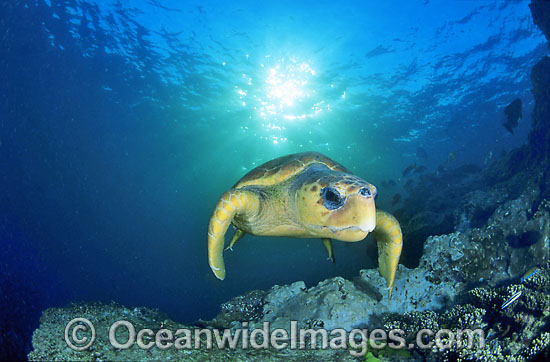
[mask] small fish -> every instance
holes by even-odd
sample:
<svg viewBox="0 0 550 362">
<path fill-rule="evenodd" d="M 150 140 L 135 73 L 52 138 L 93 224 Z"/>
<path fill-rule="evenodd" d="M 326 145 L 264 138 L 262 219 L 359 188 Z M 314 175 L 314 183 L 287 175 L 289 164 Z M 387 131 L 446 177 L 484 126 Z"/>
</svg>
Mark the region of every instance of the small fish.
<svg viewBox="0 0 550 362">
<path fill-rule="evenodd" d="M 412 170 L 416 168 L 416 161 L 414 164 L 409 166 L 402 171 L 402 176 L 407 176 Z"/>
<path fill-rule="evenodd" d="M 392 202 L 392 206 L 394 206 L 401 200 L 402 196 L 401 194 L 397 193 L 393 196 Z"/>
<path fill-rule="evenodd" d="M 531 268 L 521 277 L 520 281 L 523 283 L 526 280 L 530 278 L 540 270 L 537 266 L 535 266 Z"/>
<path fill-rule="evenodd" d="M 501 310 L 505 309 L 508 306 L 516 300 L 522 295 L 522 291 L 521 290 L 515 294 L 502 305 Z"/>
<path fill-rule="evenodd" d="M 519 119 L 522 119 L 522 103 L 521 99 L 517 98 L 505 108 L 504 112 L 506 116 L 506 122 L 502 125 L 512 134 L 515 127 L 517 127 Z"/>
<path fill-rule="evenodd" d="M 449 163 L 455 161 L 456 161 L 456 155 L 455 151 L 451 151 L 453 152 L 450 152 L 447 159 L 447 163 Z"/>
</svg>

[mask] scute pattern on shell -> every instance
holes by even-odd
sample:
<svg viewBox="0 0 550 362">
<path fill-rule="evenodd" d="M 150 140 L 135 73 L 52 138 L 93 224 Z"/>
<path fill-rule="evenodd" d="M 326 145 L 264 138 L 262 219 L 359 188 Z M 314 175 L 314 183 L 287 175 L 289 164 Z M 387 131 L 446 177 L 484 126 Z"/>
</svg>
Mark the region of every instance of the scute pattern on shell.
<svg viewBox="0 0 550 362">
<path fill-rule="evenodd" d="M 292 177 L 300 173 L 310 165 L 314 163 L 319 163 L 324 165 L 333 170 L 343 172 L 348 172 L 343 166 L 323 155 L 316 152 L 304 152 L 280 157 L 267 162 L 253 169 L 240 179 L 232 188 L 241 188 L 245 186 L 252 185 L 269 186 L 279 184 Z"/>
</svg>

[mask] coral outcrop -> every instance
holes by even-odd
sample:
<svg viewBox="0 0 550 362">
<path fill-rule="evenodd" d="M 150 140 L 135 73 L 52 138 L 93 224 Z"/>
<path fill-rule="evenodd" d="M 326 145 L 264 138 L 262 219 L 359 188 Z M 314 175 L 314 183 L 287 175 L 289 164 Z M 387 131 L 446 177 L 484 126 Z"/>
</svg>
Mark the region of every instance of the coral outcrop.
<svg viewBox="0 0 550 362">
<path fill-rule="evenodd" d="M 41 317 L 40 326 L 33 334 L 33 349 L 28 356 L 29 361 L 189 361 L 213 362 L 240 361 L 260 362 L 269 361 L 301 361 L 306 362 L 317 360 L 350 362 L 358 360 L 342 349 L 313 350 L 309 349 L 286 349 L 280 350 L 272 348 L 252 349 L 254 348 L 243 349 L 241 344 L 233 349 L 229 348 L 221 349 L 213 342 L 213 348 L 207 348 L 207 336 L 200 335 L 200 348 L 194 348 L 196 341 L 192 339 L 189 346 L 184 345 L 176 349 L 175 344 L 169 345 L 168 339 L 175 343 L 177 331 L 183 329 L 193 331 L 200 327 L 180 324 L 173 321 L 160 311 L 146 308 L 127 308 L 117 304 L 83 303 L 81 304 L 72 304 L 64 308 L 52 308 L 45 311 Z M 121 320 L 131 323 L 137 331 L 148 329 L 155 333 L 160 333 L 166 340 L 149 348 L 142 348 L 135 342 L 128 348 L 117 348 L 109 341 L 109 330 L 114 323 Z M 96 340 L 87 350 L 77 351 L 70 349 L 65 340 L 65 326 L 74 318 L 84 318 L 91 321 L 96 331 Z M 118 328 L 115 333 L 118 342 L 122 344 L 128 340 L 129 334 L 125 328 Z M 145 334 L 141 339 L 146 344 L 157 343 L 156 338 Z M 76 338 L 84 338 L 85 332 L 80 330 Z M 169 332 L 175 333 L 169 338 Z"/>
</svg>

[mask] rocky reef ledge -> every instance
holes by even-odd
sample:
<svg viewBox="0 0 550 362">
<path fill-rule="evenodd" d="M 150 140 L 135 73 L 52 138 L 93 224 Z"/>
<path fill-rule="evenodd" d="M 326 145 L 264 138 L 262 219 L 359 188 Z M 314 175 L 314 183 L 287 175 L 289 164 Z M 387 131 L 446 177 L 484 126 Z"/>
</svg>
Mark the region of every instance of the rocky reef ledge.
<svg viewBox="0 0 550 362">
<path fill-rule="evenodd" d="M 361 270 L 359 275 L 350 281 L 337 276 L 308 288 L 301 280 L 290 285 L 276 286 L 267 291 L 255 290 L 224 303 L 218 316 L 210 321 L 199 321 L 193 325 L 183 325 L 175 322 L 159 311 L 142 308 L 131 309 L 115 304 L 73 304 L 63 308 L 48 309 L 43 313 L 40 326 L 33 334 L 33 349 L 28 356 L 30 360 L 83 360 L 90 361 L 123 360 L 248 361 L 356 361 L 397 360 L 498 361 L 512 358 L 516 361 L 549 360 L 550 353 L 550 200 L 544 199 L 532 211 L 534 194 L 527 185 L 525 192 L 497 208 L 484 227 L 427 238 L 419 267 L 410 270 L 400 264 L 392 300 L 388 300 L 383 279 L 376 269 Z M 397 327 L 405 332 L 407 343 L 415 341 L 415 333 L 421 329 L 482 329 L 485 335 L 485 347 L 437 349 L 422 349 L 417 346 L 400 350 L 370 348 L 367 356 L 357 357 L 342 349 L 243 349 L 240 344 L 234 349 L 214 349 L 139 348 L 135 343 L 128 349 L 115 348 L 108 340 L 110 326 L 117 320 L 131 321 L 137 331 L 147 328 L 156 332 L 164 328 L 174 332 L 180 329 L 262 329 L 264 322 L 270 322 L 270 331 L 280 328 L 290 332 L 291 321 L 295 321 L 298 328 L 344 330 L 381 328 L 388 332 Z M 86 318 L 96 326 L 97 339 L 90 349 L 80 352 L 69 349 L 64 337 L 66 323 L 77 317 Z M 521 296 L 503 310 L 502 305 L 520 291 Z M 523 274 L 530 269 L 529 278 L 521 280 Z"/>
</svg>

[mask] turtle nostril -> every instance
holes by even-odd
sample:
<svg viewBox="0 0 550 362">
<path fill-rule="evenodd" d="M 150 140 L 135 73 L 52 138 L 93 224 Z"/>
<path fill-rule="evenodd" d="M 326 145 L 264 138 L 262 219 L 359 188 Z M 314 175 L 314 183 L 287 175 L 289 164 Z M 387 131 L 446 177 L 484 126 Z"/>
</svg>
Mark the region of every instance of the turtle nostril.
<svg viewBox="0 0 550 362">
<path fill-rule="evenodd" d="M 364 187 L 359 190 L 359 193 L 361 196 L 368 197 L 372 196 L 372 193 L 370 189 L 366 187 Z"/>
</svg>

